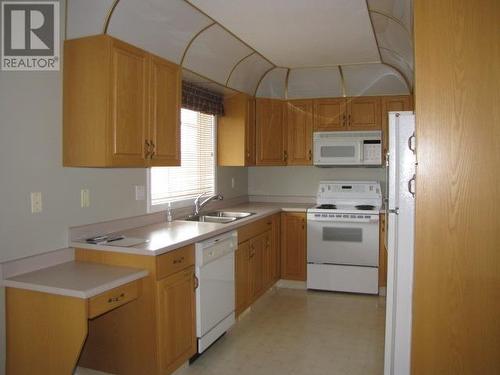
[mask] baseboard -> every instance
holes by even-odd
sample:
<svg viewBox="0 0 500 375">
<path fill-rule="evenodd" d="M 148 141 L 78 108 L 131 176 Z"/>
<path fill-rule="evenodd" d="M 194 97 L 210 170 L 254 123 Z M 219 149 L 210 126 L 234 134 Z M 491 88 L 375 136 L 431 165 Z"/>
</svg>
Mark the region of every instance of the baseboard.
<svg viewBox="0 0 500 375">
<path fill-rule="evenodd" d="M 307 289 L 305 281 L 301 281 L 289 280 L 280 279 L 276 284 L 276 287 L 281 288 L 296 289 L 301 290 L 305 290 Z"/>
</svg>

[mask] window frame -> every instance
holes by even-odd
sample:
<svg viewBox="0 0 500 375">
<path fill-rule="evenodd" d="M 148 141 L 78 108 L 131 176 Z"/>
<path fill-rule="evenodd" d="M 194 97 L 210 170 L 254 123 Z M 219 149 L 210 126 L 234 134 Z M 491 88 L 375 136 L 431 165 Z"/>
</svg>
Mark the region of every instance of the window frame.
<svg viewBox="0 0 500 375">
<path fill-rule="evenodd" d="M 166 211 L 168 207 L 168 203 L 164 203 L 155 205 L 152 205 L 151 194 L 151 169 L 155 167 L 148 167 L 147 170 L 147 213 L 154 213 L 159 212 Z M 214 114 L 214 129 L 213 133 L 214 135 L 213 139 L 214 145 L 213 144 L 214 156 L 214 190 L 217 194 L 218 190 L 218 165 L 217 150 L 218 152 L 217 142 L 218 116 Z M 186 199 L 180 200 L 170 202 L 170 208 L 175 209 L 186 208 L 192 206 L 194 209 L 194 204 L 195 198 L 190 198 Z M 182 150 L 181 155 L 182 157 Z"/>
</svg>

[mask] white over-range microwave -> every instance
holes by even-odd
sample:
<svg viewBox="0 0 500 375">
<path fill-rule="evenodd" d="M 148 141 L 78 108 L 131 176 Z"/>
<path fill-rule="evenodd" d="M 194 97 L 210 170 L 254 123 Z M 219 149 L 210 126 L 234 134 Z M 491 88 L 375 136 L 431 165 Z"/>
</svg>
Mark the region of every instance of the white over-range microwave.
<svg viewBox="0 0 500 375">
<path fill-rule="evenodd" d="M 381 131 L 332 131 L 328 132 L 315 132 L 313 140 L 314 142 L 314 150 L 313 155 L 314 165 L 321 166 L 349 165 L 358 166 L 377 166 L 382 164 L 382 135 Z"/>
</svg>

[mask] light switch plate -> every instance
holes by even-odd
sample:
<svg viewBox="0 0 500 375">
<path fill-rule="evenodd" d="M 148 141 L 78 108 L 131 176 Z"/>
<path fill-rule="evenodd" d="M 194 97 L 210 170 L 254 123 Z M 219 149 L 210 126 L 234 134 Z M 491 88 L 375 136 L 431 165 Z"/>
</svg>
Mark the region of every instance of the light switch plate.
<svg viewBox="0 0 500 375">
<path fill-rule="evenodd" d="M 31 197 L 31 212 L 34 213 L 38 213 L 42 212 L 42 193 L 40 192 L 31 192 L 30 199 Z"/>
<path fill-rule="evenodd" d="M 90 207 L 90 193 L 89 189 L 81 189 L 81 206 L 82 208 L 86 208 Z"/>
<path fill-rule="evenodd" d="M 143 185 L 135 185 L 135 200 L 138 201 L 145 200 L 145 186 Z"/>
</svg>

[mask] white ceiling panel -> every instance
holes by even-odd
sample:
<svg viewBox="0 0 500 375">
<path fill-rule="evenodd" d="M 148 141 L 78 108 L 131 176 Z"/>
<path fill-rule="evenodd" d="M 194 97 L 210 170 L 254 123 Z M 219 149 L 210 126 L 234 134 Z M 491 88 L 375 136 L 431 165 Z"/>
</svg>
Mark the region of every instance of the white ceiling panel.
<svg viewBox="0 0 500 375">
<path fill-rule="evenodd" d="M 362 65 L 342 66 L 347 96 L 361 96 L 384 95 L 407 95 L 409 92 L 404 80 L 398 73 L 386 65 L 380 64 L 366 64 Z"/>
<path fill-rule="evenodd" d="M 289 74 L 287 95 L 288 99 L 307 98 L 330 97 L 338 97 L 342 96 L 342 85 L 341 78 L 338 67 L 333 67 L 292 69 Z"/>
<path fill-rule="evenodd" d="M 103 32 L 104 23 L 109 10 L 114 0 L 67 0 L 67 22 L 66 38 L 70 39 L 99 34 Z"/>
<path fill-rule="evenodd" d="M 404 29 L 401 25 L 386 17 L 378 14 L 372 14 L 373 25 L 376 33 L 380 48 L 388 49 L 398 54 L 401 58 L 405 60 L 407 64 L 413 67 L 413 47 L 412 40 L 407 30 Z"/>
<path fill-rule="evenodd" d="M 283 68 L 275 68 L 266 74 L 266 75 L 259 85 L 256 95 L 258 97 L 273 98 L 284 99 L 285 95 L 285 85 L 287 69 Z"/>
<path fill-rule="evenodd" d="M 393 53 L 387 50 L 381 50 L 381 55 L 384 62 L 398 69 L 405 77 L 411 87 L 413 87 L 414 79 L 414 72 L 405 61 Z"/>
<path fill-rule="evenodd" d="M 272 65 L 257 54 L 253 54 L 242 61 L 234 70 L 228 82 L 228 86 L 247 93 L 253 95 L 260 78 Z"/>
<path fill-rule="evenodd" d="M 346 64 L 378 61 L 379 57 L 370 22 L 368 11 L 365 0 L 272 0 L 232 0 L 188 0 L 194 5 L 202 10 L 269 59 L 278 66 L 293 67 Z"/>
<path fill-rule="evenodd" d="M 206 30 L 197 37 L 191 45 L 187 52 L 183 65 L 189 69 L 220 83 L 225 83 L 228 76 L 234 65 L 245 56 L 253 51 L 218 25 L 215 25 Z"/>
<path fill-rule="evenodd" d="M 208 17 L 192 9 L 190 5 L 181 0 L 120 0 L 111 18 L 108 30 L 109 34 L 179 64 L 187 44 L 198 31 L 212 22 Z"/>
<path fill-rule="evenodd" d="M 368 5 L 370 10 L 374 10 L 395 18 L 401 21 L 410 32 L 412 32 L 412 0 L 368 0 Z"/>
</svg>

